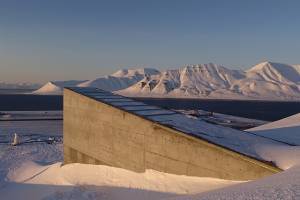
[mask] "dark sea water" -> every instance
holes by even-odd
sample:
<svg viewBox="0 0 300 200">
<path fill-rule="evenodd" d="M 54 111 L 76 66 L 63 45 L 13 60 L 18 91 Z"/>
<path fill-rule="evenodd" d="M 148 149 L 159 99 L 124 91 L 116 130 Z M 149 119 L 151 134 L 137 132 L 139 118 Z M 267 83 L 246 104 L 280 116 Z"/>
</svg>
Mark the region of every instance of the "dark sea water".
<svg viewBox="0 0 300 200">
<path fill-rule="evenodd" d="M 153 99 L 145 98 L 135 98 L 148 104 L 155 105 L 170 109 L 198 109 L 232 115 L 238 116 L 269 121 L 273 121 L 281 119 L 300 112 L 300 102 L 289 102 L 267 101 L 256 101 L 234 100 L 215 100 L 193 99 L 159 99 L 151 98 Z"/>
<path fill-rule="evenodd" d="M 54 110 L 62 110 L 63 106 L 63 98 L 62 96 L 54 95 L 42 95 L 10 94 L 0 94 L 0 111 L 33 111 Z"/>
<path fill-rule="evenodd" d="M 139 100 L 151 105 L 155 105 L 170 109 L 200 109 L 208 111 L 216 112 L 238 116 L 271 121 L 277 120 L 300 112 L 300 102 L 282 102 L 260 101 L 251 101 L 229 100 L 210 100 L 188 99 L 165 99 L 143 98 L 135 98 Z M 0 94 L 0 111 L 28 111 L 51 110 L 62 110 L 63 106 L 63 97 L 54 95 L 37 95 L 15 94 Z"/>
</svg>

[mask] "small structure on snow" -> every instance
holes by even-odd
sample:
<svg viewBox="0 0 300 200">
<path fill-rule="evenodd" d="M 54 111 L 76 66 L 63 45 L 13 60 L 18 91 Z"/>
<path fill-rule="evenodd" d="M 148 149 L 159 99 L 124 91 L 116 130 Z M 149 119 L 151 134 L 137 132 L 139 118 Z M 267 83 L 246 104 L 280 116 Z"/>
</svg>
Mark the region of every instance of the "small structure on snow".
<svg viewBox="0 0 300 200">
<path fill-rule="evenodd" d="M 14 133 L 13 143 L 12 141 L 11 145 L 15 146 L 19 144 L 20 142 L 19 135 L 18 137 L 17 133 Z"/>
</svg>

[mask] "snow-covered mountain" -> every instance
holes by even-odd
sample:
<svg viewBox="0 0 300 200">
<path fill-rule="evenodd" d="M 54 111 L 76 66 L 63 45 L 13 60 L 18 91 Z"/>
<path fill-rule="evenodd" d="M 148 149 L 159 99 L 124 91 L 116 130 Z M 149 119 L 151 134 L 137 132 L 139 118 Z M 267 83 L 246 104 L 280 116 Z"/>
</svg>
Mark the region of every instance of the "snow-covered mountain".
<svg viewBox="0 0 300 200">
<path fill-rule="evenodd" d="M 276 82 L 274 83 L 280 82 L 285 84 L 289 84 L 293 83 L 300 84 L 300 77 L 299 73 L 300 73 L 297 65 L 294 66 L 285 64 L 267 62 L 263 62 L 256 65 L 249 70 L 247 71 L 249 75 L 256 75 L 260 81 L 261 80 L 272 82 Z"/>
<path fill-rule="evenodd" d="M 142 80 L 130 87 L 123 90 L 117 91 L 117 93 L 128 96 L 161 97 L 194 98 L 205 98 L 240 99 L 259 99 L 282 100 L 295 100 L 300 99 L 300 73 L 299 66 L 295 65 L 296 66 L 270 62 L 262 62 L 245 71 L 231 70 L 219 65 L 211 64 L 187 65 L 179 69 L 169 70 L 151 76 L 147 76 Z"/>
<path fill-rule="evenodd" d="M 127 88 L 132 85 L 143 79 L 144 77 L 153 75 L 161 73 L 158 70 L 149 68 L 143 68 L 139 69 L 126 69 L 120 70 L 110 75 L 98 78 L 94 80 L 82 81 L 73 81 L 75 80 L 67 81 L 56 81 L 47 83 L 39 89 L 33 92 L 33 94 L 48 95 L 58 95 L 62 94 L 63 87 L 70 87 L 74 86 L 83 87 L 95 87 L 100 88 L 104 90 L 110 91 L 114 91 L 123 89 Z"/>
<path fill-rule="evenodd" d="M 33 94 L 62 94 L 62 88 L 70 86 L 89 87 L 95 87 L 114 92 L 126 96 L 158 97 L 183 98 L 205 98 L 228 99 L 257 99 L 280 100 L 300 100 L 300 65 L 290 65 L 271 62 L 262 62 L 245 71 L 229 69 L 220 65 L 209 63 L 210 64 L 187 65 L 177 69 L 166 70 L 161 72 L 155 69 L 148 68 L 134 69 L 126 69 L 120 70 L 110 75 L 87 81 L 56 81 L 48 83 L 38 90 Z"/>
<path fill-rule="evenodd" d="M 100 88 L 104 90 L 110 91 L 114 91 L 124 89 L 136 83 L 144 78 L 144 77 L 153 75 L 161 73 L 158 70 L 149 68 L 143 68 L 141 69 L 126 69 L 120 70 L 112 74 L 107 76 L 101 77 L 97 79 L 84 82 L 78 85 L 80 87 L 95 87 Z"/>
<path fill-rule="evenodd" d="M 300 64 L 296 64 L 298 65 L 293 65 L 293 66 L 298 72 L 300 75 Z"/>
<path fill-rule="evenodd" d="M 124 90 L 117 92 L 124 94 L 135 94 L 148 96 L 149 94 L 151 95 L 184 96 L 207 95 L 214 90 L 221 89 L 225 89 L 229 88 L 233 80 L 238 79 L 243 77 L 243 73 L 236 70 L 229 70 L 224 67 L 213 64 L 205 64 L 203 65 L 187 65 L 180 69 L 168 70 L 155 75 L 146 77 L 142 80 L 136 84 Z"/>
<path fill-rule="evenodd" d="M 64 87 L 69 87 L 76 86 L 81 83 L 85 82 L 86 81 L 71 80 L 69 81 L 55 81 L 46 83 L 46 84 L 37 90 L 33 91 L 32 94 L 47 95 L 61 95 Z"/>
<path fill-rule="evenodd" d="M 47 83 L 43 86 L 37 90 L 32 92 L 34 94 L 46 94 L 50 95 L 50 94 L 54 95 L 58 95 L 61 94 L 62 90 L 62 88 L 61 88 L 53 83 L 54 82 L 49 82 Z"/>
</svg>

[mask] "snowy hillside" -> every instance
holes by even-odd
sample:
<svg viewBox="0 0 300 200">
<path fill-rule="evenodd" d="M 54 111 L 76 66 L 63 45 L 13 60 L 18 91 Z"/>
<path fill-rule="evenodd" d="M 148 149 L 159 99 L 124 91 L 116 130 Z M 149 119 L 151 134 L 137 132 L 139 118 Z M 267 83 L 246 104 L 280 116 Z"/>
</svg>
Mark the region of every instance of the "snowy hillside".
<svg viewBox="0 0 300 200">
<path fill-rule="evenodd" d="M 243 73 L 239 71 L 226 69 L 225 67 L 220 66 L 213 64 L 205 64 L 203 65 L 187 65 L 180 69 L 168 70 L 156 75 L 150 77 L 146 77 L 138 83 L 120 92 L 124 94 L 137 94 L 145 96 L 151 95 L 158 96 L 162 95 L 178 97 L 179 96 L 192 97 L 199 96 L 205 96 L 209 95 L 212 91 L 219 90 L 225 90 L 231 86 L 233 80 L 243 78 Z"/>
<path fill-rule="evenodd" d="M 63 89 L 51 82 L 48 82 L 48 83 L 44 85 L 44 86 L 37 90 L 32 92 L 34 94 L 40 94 L 57 95 L 61 94 L 62 90 Z"/>
<path fill-rule="evenodd" d="M 47 95 L 61 95 L 63 90 L 63 87 L 70 87 L 75 86 L 85 81 L 69 80 L 71 81 L 59 81 L 49 82 L 47 83 L 43 86 L 37 90 L 33 91 L 32 94 Z"/>
<path fill-rule="evenodd" d="M 300 64 L 296 64 L 298 65 L 293 65 L 293 66 L 298 72 L 299 74 L 300 72 Z"/>
<path fill-rule="evenodd" d="M 130 87 L 123 90 L 117 91 L 117 93 L 127 96 L 163 97 L 194 98 L 205 98 L 250 99 L 288 100 L 296 100 L 300 99 L 300 71 L 298 66 L 294 66 L 283 64 L 268 62 L 263 62 L 246 71 L 231 70 L 219 65 L 212 64 L 188 65 L 179 69 L 167 70 L 158 74 L 146 77 L 142 80 Z"/>
</svg>

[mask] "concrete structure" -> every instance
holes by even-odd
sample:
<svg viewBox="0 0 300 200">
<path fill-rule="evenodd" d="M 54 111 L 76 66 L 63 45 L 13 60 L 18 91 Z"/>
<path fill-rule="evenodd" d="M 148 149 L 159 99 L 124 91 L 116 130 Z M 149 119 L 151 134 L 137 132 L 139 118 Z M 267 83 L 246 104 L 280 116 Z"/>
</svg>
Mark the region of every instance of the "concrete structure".
<svg viewBox="0 0 300 200">
<path fill-rule="evenodd" d="M 275 142 L 270 140 L 228 128 L 213 125 L 197 120 L 189 118 L 176 112 L 149 105 L 94 88 L 65 88 L 64 93 L 64 164 L 76 162 L 82 163 L 101 164 L 128 169 L 138 172 L 143 172 L 147 169 L 152 169 L 164 172 L 192 176 L 214 177 L 223 179 L 246 180 L 254 179 L 272 174 L 281 171 L 271 164 L 262 160 L 250 146 L 259 142 L 269 144 Z"/>
</svg>

